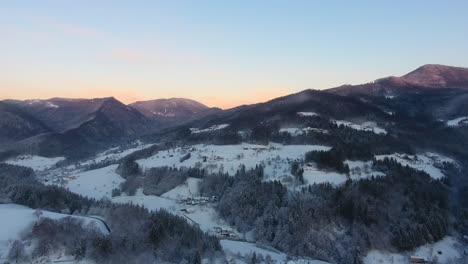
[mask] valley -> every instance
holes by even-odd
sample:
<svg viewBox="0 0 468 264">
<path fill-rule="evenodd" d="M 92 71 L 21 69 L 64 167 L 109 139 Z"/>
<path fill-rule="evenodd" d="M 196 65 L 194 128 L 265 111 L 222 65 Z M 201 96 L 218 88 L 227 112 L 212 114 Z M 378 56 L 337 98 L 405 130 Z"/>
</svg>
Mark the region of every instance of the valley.
<svg viewBox="0 0 468 264">
<path fill-rule="evenodd" d="M 463 104 L 448 104 L 468 94 L 464 88 L 441 87 L 430 81 L 430 88 L 414 79 L 433 67 L 428 66 L 402 79 L 384 79 L 364 85 L 341 87 L 323 91 L 307 90 L 261 103 L 224 110 L 210 108 L 191 100 L 179 98 L 142 102 L 126 105 L 113 98 L 90 99 L 8 100 L 1 102 L 3 137 L 8 137 L 8 144 L 1 146 L 0 181 L 0 210 L 5 217 L 0 222 L 0 259 L 16 260 L 20 263 L 111 263 L 119 260 L 163 263 L 268 263 L 309 264 L 343 263 L 382 264 L 409 263 L 415 259 L 441 264 L 462 263 L 466 260 L 466 236 L 468 232 L 466 193 L 467 189 L 468 132 L 464 116 L 468 114 Z M 79 236 L 75 239 L 66 233 L 73 229 Z M 26 132 L 20 136 L 15 133 L 18 127 Z"/>
</svg>

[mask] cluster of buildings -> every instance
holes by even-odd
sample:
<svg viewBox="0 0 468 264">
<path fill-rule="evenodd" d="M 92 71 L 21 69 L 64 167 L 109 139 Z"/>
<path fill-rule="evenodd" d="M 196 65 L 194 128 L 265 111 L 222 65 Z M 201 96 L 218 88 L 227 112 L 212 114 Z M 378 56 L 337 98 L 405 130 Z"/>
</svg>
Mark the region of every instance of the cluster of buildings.
<svg viewBox="0 0 468 264">
<path fill-rule="evenodd" d="M 230 228 L 214 227 L 212 231 L 212 234 L 217 237 L 222 239 L 239 240 L 240 240 L 239 236 L 236 234 L 234 230 Z"/>
<path fill-rule="evenodd" d="M 176 201 L 180 204 L 185 204 L 191 206 L 197 205 L 200 204 L 205 204 L 209 203 L 216 202 L 219 200 L 217 196 L 213 195 L 215 196 L 209 197 L 201 196 L 182 198 L 181 198 Z"/>
</svg>

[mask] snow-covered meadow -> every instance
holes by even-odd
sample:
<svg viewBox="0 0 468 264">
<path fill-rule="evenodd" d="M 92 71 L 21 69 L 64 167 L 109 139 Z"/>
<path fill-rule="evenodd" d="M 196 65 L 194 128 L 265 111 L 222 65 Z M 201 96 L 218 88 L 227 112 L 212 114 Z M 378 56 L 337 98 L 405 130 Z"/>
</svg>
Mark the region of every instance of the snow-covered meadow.
<svg viewBox="0 0 468 264">
<path fill-rule="evenodd" d="M 108 234 L 108 231 L 104 224 L 99 220 L 87 217 L 78 216 L 74 216 L 46 211 L 39 211 L 23 206 L 15 204 L 0 204 L 0 259 L 5 258 L 14 240 L 20 239 L 22 235 L 31 231 L 33 226 L 41 217 L 55 219 L 55 220 L 67 217 L 71 217 L 83 220 L 84 226 L 98 230 L 104 234 Z"/>
<path fill-rule="evenodd" d="M 109 149 L 98 154 L 97 154 L 95 158 L 79 163 L 81 165 L 87 165 L 104 161 L 116 161 L 122 158 L 139 150 L 152 146 L 154 144 L 143 144 L 140 142 L 136 142 L 136 146 L 125 149 L 120 149 L 116 147 L 114 148 Z"/>
<path fill-rule="evenodd" d="M 425 153 L 416 155 L 412 155 L 399 153 L 393 153 L 395 154 L 383 155 L 378 155 L 374 157 L 378 160 L 382 160 L 386 158 L 393 159 L 397 162 L 404 166 L 408 166 L 417 170 L 423 171 L 430 175 L 433 179 L 439 179 L 444 177 L 444 175 L 440 168 L 444 162 L 456 164 L 456 163 L 453 159 L 434 153 Z"/>
<path fill-rule="evenodd" d="M 94 170 L 87 171 L 64 177 L 66 180 L 64 186 L 73 192 L 91 198 L 100 199 L 106 197 L 111 197 L 111 193 L 114 188 L 118 188 L 121 183 L 125 181 L 120 175 L 115 172 L 118 165 L 110 165 L 110 166 Z"/>
<path fill-rule="evenodd" d="M 459 263 L 458 261 L 461 257 L 463 253 L 463 245 L 453 237 L 448 236 L 437 242 L 419 247 L 412 251 L 400 253 L 394 253 L 377 250 L 370 250 L 363 259 L 364 264 L 405 264 L 410 263 L 410 258 L 415 258 L 422 259 L 430 263 L 446 264 Z"/>
<path fill-rule="evenodd" d="M 216 172 L 223 171 L 233 176 L 242 164 L 248 169 L 255 168 L 256 165 L 264 165 L 265 170 L 265 174 L 268 179 L 279 179 L 284 176 L 290 176 L 290 163 L 295 160 L 299 160 L 303 159 L 306 152 L 317 150 L 328 151 L 331 147 L 315 145 L 284 145 L 280 144 L 258 145 L 244 143 L 236 145 L 205 145 L 201 144 L 185 147 L 179 147 L 172 149 L 161 151 L 151 157 L 136 161 L 140 166 L 144 168 L 167 166 L 180 168 L 181 167 L 194 167 L 203 168 L 210 172 Z M 181 162 L 181 158 L 190 153 L 190 158 Z"/>
<path fill-rule="evenodd" d="M 372 168 L 373 162 L 371 161 L 356 161 L 346 160 L 344 163 L 349 166 L 350 172 L 350 179 L 354 180 L 367 179 L 373 176 L 378 177 L 384 176 L 386 175 L 382 172 L 373 170 Z"/>
<path fill-rule="evenodd" d="M 225 229 L 232 229 L 226 222 L 221 219 L 215 209 L 209 204 L 204 204 L 188 205 L 185 203 L 181 203 L 179 199 L 174 199 L 170 194 L 166 193 L 161 196 L 147 195 L 143 194 L 141 190 L 138 190 L 136 195 L 132 196 L 118 196 L 111 199 L 113 203 L 133 204 L 142 206 L 152 211 L 163 209 L 173 214 L 181 216 L 187 219 L 189 223 L 192 223 L 199 227 L 204 231 L 211 232 L 217 227 Z M 194 189 L 194 193 L 199 191 Z M 241 235 L 235 232 L 237 236 Z M 196 189 L 198 189 L 197 185 Z"/>
<path fill-rule="evenodd" d="M 241 241 L 224 240 L 220 240 L 221 246 L 226 254 L 228 259 L 229 260 L 234 259 L 238 263 L 251 263 L 249 261 L 255 252 L 258 261 L 260 259 L 260 255 L 264 260 L 268 258 L 271 262 L 281 264 L 329 264 L 328 262 L 306 258 L 302 258 L 298 257 L 294 258 L 288 258 L 288 255 L 282 252 L 272 248 L 252 243 Z M 263 263 L 269 263 L 267 262 L 260 262 Z"/>
</svg>

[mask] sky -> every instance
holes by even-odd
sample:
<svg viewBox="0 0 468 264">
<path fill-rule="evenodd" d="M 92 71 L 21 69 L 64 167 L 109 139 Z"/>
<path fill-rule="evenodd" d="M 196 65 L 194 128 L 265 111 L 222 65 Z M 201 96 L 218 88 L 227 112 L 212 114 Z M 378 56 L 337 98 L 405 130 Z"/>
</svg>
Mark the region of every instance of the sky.
<svg viewBox="0 0 468 264">
<path fill-rule="evenodd" d="M 468 67 L 468 1 L 396 0 L 389 1 L 361 0 L 350 1 L 248 0 L 216 1 L 198 0 L 134 1 L 106 0 L 56 0 L 0 1 L 0 99 L 42 99 L 55 97 L 91 98 L 113 96 L 126 103 L 142 100 L 177 97 L 191 98 L 211 106 L 225 108 L 263 101 L 307 89 L 325 89 L 347 84 L 365 83 L 389 75 L 400 76 L 424 64 L 433 63 Z"/>
</svg>

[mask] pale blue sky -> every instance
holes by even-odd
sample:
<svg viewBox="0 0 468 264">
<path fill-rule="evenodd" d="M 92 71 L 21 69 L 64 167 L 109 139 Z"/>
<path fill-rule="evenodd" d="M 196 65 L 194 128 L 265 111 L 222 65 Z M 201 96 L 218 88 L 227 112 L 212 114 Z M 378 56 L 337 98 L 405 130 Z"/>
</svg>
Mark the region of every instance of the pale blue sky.
<svg viewBox="0 0 468 264">
<path fill-rule="evenodd" d="M 113 96 L 125 101 L 166 97 L 189 97 L 214 106 L 228 107 L 243 103 L 251 103 L 310 88 L 323 89 L 347 83 L 363 83 L 389 75 L 401 75 L 423 64 L 436 63 L 468 67 L 468 1 L 273 1 L 206 1 L 202 0 L 132 1 L 23 1 L 0 2 L 0 71 L 0 98 L 94 97 Z"/>
</svg>

